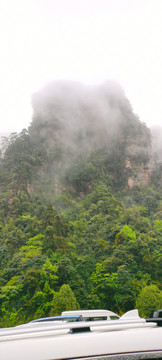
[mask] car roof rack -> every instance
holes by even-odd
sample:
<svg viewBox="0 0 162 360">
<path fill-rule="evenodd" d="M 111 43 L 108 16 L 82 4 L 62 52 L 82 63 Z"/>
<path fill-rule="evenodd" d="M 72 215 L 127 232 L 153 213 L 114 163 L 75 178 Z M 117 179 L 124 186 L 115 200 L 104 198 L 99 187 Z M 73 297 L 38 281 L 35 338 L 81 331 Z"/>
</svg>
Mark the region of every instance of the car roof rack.
<svg viewBox="0 0 162 360">
<path fill-rule="evenodd" d="M 31 323 L 40 322 L 55 321 L 65 321 L 69 322 L 76 321 L 76 322 L 78 321 L 82 321 L 83 319 L 81 315 L 76 315 L 62 316 L 62 315 L 60 316 L 46 317 L 35 319 L 29 322 Z"/>
<path fill-rule="evenodd" d="M 56 325 L 54 321 L 52 324 L 46 323 L 46 326 L 42 326 L 38 321 L 37 326 L 32 327 L 32 323 L 27 323 L 31 326 L 25 327 L 22 325 L 12 328 L 0 329 L 0 342 L 5 338 L 7 339 L 11 337 L 16 339 L 19 338 L 31 337 L 48 336 L 62 335 L 67 334 L 71 334 L 83 332 L 106 332 L 113 331 L 126 330 L 134 328 L 153 327 L 157 326 L 157 322 L 148 322 L 143 318 L 139 318 L 138 311 L 134 310 L 125 314 L 118 320 L 91 321 L 86 322 L 82 321 L 74 322 L 67 322 L 60 324 Z"/>
</svg>

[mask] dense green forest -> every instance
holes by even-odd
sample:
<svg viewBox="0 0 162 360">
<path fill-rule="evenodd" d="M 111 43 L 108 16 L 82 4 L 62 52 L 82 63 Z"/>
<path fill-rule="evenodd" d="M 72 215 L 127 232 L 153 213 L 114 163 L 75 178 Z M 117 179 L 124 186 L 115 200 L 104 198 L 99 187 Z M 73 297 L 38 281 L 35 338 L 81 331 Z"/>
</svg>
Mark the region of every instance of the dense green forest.
<svg viewBox="0 0 162 360">
<path fill-rule="evenodd" d="M 111 309 L 119 314 L 137 307 L 141 316 L 148 316 L 153 309 L 162 307 L 162 168 L 161 161 L 156 161 L 151 151 L 151 137 L 148 129 L 133 113 L 128 101 L 120 88 L 112 88 L 112 83 L 101 89 L 89 90 L 75 88 L 70 91 L 68 86 L 64 84 L 59 87 L 51 85 L 33 96 L 33 120 L 28 129 L 24 129 L 19 134 L 13 133 L 3 140 L 0 165 L 0 327 L 11 326 L 42 316 L 59 315 L 63 310 L 99 308 Z"/>
</svg>

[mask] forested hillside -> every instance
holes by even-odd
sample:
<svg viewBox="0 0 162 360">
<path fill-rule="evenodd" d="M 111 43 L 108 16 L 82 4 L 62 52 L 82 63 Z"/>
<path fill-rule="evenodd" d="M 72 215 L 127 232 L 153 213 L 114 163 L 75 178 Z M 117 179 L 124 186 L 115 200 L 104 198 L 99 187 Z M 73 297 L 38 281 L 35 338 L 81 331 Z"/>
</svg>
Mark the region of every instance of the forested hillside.
<svg viewBox="0 0 162 360">
<path fill-rule="evenodd" d="M 150 131 L 133 112 L 131 106 L 122 89 L 116 84 L 109 82 L 99 87 L 86 87 L 79 84 L 59 82 L 50 85 L 33 95 L 33 119 L 28 129 L 23 129 L 21 133 L 14 133 L 3 139 L 0 167 L 0 326 L 12 326 L 41 316 L 58 315 L 64 310 L 73 309 L 103 308 L 112 310 L 120 314 L 135 307 L 139 308 L 141 316 L 148 316 L 153 309 L 162 307 L 162 260 L 161 256 L 162 244 L 162 170 L 161 159 L 156 160 L 152 151 L 152 143 Z"/>
</svg>

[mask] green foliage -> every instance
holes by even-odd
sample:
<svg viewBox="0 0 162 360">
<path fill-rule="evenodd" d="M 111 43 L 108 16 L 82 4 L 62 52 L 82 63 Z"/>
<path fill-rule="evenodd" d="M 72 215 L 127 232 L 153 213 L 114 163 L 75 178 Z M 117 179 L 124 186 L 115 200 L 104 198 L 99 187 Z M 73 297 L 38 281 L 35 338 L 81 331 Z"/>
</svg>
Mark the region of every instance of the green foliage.
<svg viewBox="0 0 162 360">
<path fill-rule="evenodd" d="M 50 313 L 51 317 L 53 315 L 58 315 L 62 313 L 62 311 L 75 310 L 79 309 L 79 305 L 77 301 L 73 292 L 69 286 L 70 285 L 63 284 L 65 285 L 62 285 L 59 291 L 60 292 L 55 293 L 52 301 L 52 305 Z"/>
<path fill-rule="evenodd" d="M 2 307 L 1 312 L 0 327 L 10 327 L 15 326 L 17 325 L 25 322 L 25 317 L 23 317 L 23 309 L 21 308 L 18 310 L 17 311 L 14 307 L 13 309 L 9 311 Z"/>
<path fill-rule="evenodd" d="M 115 245 L 117 246 L 122 243 L 131 242 L 129 241 L 134 242 L 136 241 L 136 236 L 135 232 L 127 225 L 124 225 L 120 232 L 116 235 L 115 241 Z"/>
<path fill-rule="evenodd" d="M 127 173 L 125 162 L 128 155 L 127 144 L 124 140 L 124 131 L 134 139 L 144 131 L 139 122 L 134 123 L 132 119 L 124 118 L 120 136 L 109 138 L 103 133 L 99 142 L 93 140 L 95 130 L 87 125 L 85 135 L 81 132 L 74 135 L 76 142 L 83 146 L 86 138 L 90 142 L 80 151 L 74 151 L 58 131 L 63 131 L 63 126 L 56 117 L 53 124 L 52 116 L 47 122 L 37 120 L 34 126 L 17 134 L 12 134 L 5 142 L 5 149 L 0 164 L 0 320 L 0 326 L 12 326 L 41 316 L 58 315 L 64 310 L 83 308 L 104 308 L 114 310 L 120 314 L 137 306 L 142 316 L 149 316 L 149 312 L 161 306 L 162 248 L 162 191 L 159 172 L 157 182 L 150 183 L 149 187 L 137 186 L 131 189 L 127 187 Z M 133 161 L 137 163 L 147 160 L 145 156 L 136 154 Z"/>
<path fill-rule="evenodd" d="M 32 151 L 32 146 L 31 139 L 27 131 L 24 128 L 20 134 L 12 133 L 7 140 L 8 143 L 6 149 L 4 156 L 3 162 L 5 171 L 8 171 L 12 178 L 12 182 L 11 184 L 13 191 L 21 197 L 21 192 L 24 191 L 28 194 L 28 185 L 34 173 L 37 163 L 37 161 Z"/>
<path fill-rule="evenodd" d="M 136 306 L 139 310 L 139 313 L 141 317 L 149 317 L 152 312 L 156 309 L 161 309 L 162 307 L 162 291 L 160 291 L 156 285 L 150 284 L 152 285 L 146 286 L 144 287 L 139 294 L 136 301 Z"/>
<path fill-rule="evenodd" d="M 91 281 L 93 285 L 92 290 L 92 295 L 97 295 L 97 302 L 100 298 L 100 304 L 101 308 L 104 304 L 104 308 L 110 308 L 119 313 L 122 313 L 132 308 L 135 300 L 135 294 L 132 281 L 133 277 L 126 268 L 125 266 L 119 266 L 116 273 L 111 273 L 106 272 L 107 264 L 105 261 L 104 263 L 96 265 L 96 272 L 91 274 Z"/>
<path fill-rule="evenodd" d="M 58 270 L 57 265 L 52 265 L 52 264 L 48 258 L 47 257 L 46 261 L 43 266 L 40 275 L 40 282 L 41 286 L 43 283 L 44 285 L 48 283 L 51 289 L 55 288 L 56 283 L 57 285 L 58 278 L 57 274 Z"/>
</svg>

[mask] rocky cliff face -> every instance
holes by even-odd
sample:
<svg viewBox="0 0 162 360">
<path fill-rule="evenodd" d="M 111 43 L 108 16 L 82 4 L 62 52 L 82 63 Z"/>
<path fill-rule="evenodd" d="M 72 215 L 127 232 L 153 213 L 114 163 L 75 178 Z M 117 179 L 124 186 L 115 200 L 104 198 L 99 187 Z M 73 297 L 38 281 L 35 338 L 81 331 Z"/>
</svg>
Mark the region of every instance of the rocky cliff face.
<svg viewBox="0 0 162 360">
<path fill-rule="evenodd" d="M 155 158 L 158 163 L 162 163 L 162 126 L 153 126 L 151 127 L 152 143 L 152 147 Z"/>
<path fill-rule="evenodd" d="M 135 186 L 140 184 L 147 185 L 149 184 L 150 176 L 154 167 L 153 157 L 152 155 L 151 136 L 149 131 L 143 124 L 143 127 L 141 127 L 141 134 L 139 134 L 133 138 L 131 138 L 127 139 L 127 153 L 126 162 L 125 166 L 127 171 L 129 170 L 128 182 L 128 186 L 131 187 Z"/>
<path fill-rule="evenodd" d="M 39 92 L 33 95 L 33 120 L 30 129 L 31 136 L 38 135 L 44 146 L 50 166 L 53 167 L 55 175 L 55 182 L 69 172 L 73 165 L 82 159 L 89 161 L 95 153 L 102 153 L 107 173 L 115 180 L 121 175 L 126 177 L 127 186 L 131 187 L 140 184 L 148 185 L 153 165 L 152 157 L 151 138 L 149 129 L 143 124 L 133 112 L 129 102 L 120 86 L 116 83 L 108 82 L 100 86 L 84 86 L 78 83 L 60 82 L 50 84 Z M 114 168 L 118 166 L 118 171 Z"/>
</svg>

